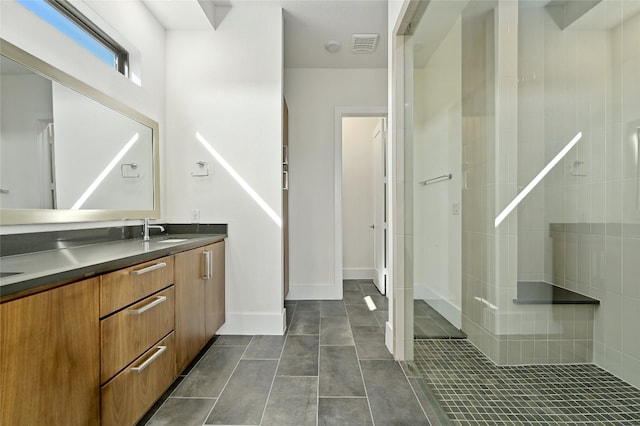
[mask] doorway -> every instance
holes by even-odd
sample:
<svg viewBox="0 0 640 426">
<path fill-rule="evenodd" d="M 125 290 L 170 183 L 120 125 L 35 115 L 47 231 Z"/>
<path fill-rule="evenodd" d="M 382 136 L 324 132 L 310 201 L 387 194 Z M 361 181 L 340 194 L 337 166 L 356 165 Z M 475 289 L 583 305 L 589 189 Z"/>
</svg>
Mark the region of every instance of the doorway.
<svg viewBox="0 0 640 426">
<path fill-rule="evenodd" d="M 381 295 L 386 294 L 387 274 L 386 262 L 387 258 L 386 241 L 387 237 L 386 202 L 386 127 L 384 117 L 342 117 L 342 210 L 343 232 L 343 279 L 372 280 Z"/>
<path fill-rule="evenodd" d="M 386 306 L 389 306 L 384 328 L 387 342 L 392 338 L 392 329 L 388 318 L 392 318 L 391 305 L 387 300 L 387 296 L 392 294 L 388 277 L 388 237 L 387 221 L 388 209 L 387 160 L 388 146 L 386 134 L 386 107 L 354 107 L 352 108 L 336 108 L 335 123 L 335 156 L 336 160 L 335 171 L 335 214 L 336 232 L 335 236 L 336 268 L 336 280 L 341 283 L 343 279 L 366 280 L 374 284 Z M 348 132 L 356 135 L 357 141 L 350 142 Z M 377 309 L 375 303 L 370 309 Z"/>
</svg>

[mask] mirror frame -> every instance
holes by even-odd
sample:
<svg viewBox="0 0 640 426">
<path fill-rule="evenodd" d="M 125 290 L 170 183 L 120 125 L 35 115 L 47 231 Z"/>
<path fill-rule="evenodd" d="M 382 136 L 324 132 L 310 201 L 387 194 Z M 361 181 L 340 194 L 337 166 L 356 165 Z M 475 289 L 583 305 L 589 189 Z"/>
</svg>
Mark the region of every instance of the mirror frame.
<svg viewBox="0 0 640 426">
<path fill-rule="evenodd" d="M 159 124 L 155 121 L 117 100 L 23 50 L 0 37 L 0 54 L 25 66 L 35 73 L 72 89 L 152 129 L 152 146 L 154 175 L 153 182 L 154 195 L 153 200 L 154 205 L 152 210 L 118 210 L 96 209 L 77 210 L 61 209 L 0 209 L 0 225 L 39 224 L 106 221 L 127 219 L 160 218 L 160 171 L 159 148 Z"/>
</svg>

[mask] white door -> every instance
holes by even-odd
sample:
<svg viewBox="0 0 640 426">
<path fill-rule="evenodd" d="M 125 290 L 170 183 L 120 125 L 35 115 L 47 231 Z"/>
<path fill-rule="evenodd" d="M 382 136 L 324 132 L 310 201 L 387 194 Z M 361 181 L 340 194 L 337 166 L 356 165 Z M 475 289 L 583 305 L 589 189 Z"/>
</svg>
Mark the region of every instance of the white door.
<svg viewBox="0 0 640 426">
<path fill-rule="evenodd" d="M 381 118 L 373 133 L 374 153 L 373 177 L 374 199 L 374 222 L 372 226 L 374 234 L 374 260 L 375 274 L 374 283 L 378 289 L 382 294 L 386 294 L 387 274 L 387 202 L 386 198 L 387 190 L 387 175 L 386 177 L 387 151 L 386 118 Z"/>
</svg>

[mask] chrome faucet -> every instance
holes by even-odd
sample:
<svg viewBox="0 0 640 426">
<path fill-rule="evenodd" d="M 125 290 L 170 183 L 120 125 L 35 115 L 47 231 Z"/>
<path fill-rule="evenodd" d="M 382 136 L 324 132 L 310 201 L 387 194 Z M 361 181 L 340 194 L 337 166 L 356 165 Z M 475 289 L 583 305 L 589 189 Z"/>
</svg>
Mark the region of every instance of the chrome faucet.
<svg viewBox="0 0 640 426">
<path fill-rule="evenodd" d="M 150 240 L 149 236 L 149 228 L 158 229 L 162 232 L 166 231 L 164 227 L 160 225 L 150 225 L 149 222 L 149 218 L 144 218 L 143 233 L 143 240 L 146 241 Z"/>
</svg>

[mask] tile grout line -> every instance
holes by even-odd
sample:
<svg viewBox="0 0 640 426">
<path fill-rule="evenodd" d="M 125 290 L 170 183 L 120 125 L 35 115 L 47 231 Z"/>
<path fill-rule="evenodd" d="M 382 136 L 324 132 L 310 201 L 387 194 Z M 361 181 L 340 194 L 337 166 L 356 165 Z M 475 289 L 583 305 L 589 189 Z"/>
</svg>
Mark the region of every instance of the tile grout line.
<svg viewBox="0 0 640 426">
<path fill-rule="evenodd" d="M 319 316 L 318 342 L 318 360 L 317 369 L 318 367 L 317 373 L 316 396 L 316 405 L 315 422 L 316 426 L 319 426 L 319 419 L 320 397 L 320 361 L 321 341 L 322 329 L 321 331 L 322 323 L 322 315 L 320 311 Z"/>
<path fill-rule="evenodd" d="M 221 389 L 219 394 L 215 402 L 211 408 L 206 416 L 202 426 L 205 426 L 208 419 L 217 405 L 220 399 L 220 397 L 223 393 L 231 378 L 237 369 L 240 363 L 250 344 L 256 335 L 252 335 L 251 340 L 247 344 L 243 352 L 240 356 L 236 365 L 232 371 L 224 385 Z M 221 346 L 242 346 L 240 345 L 218 345 Z M 214 343 L 212 347 L 216 344 Z"/>
<path fill-rule="evenodd" d="M 285 335 L 285 339 L 284 339 L 280 353 L 280 355 L 277 360 L 276 367 L 274 372 L 274 376 L 269 390 L 261 418 L 259 424 L 260 426 L 264 421 L 266 411 L 268 406 L 275 381 L 278 376 L 278 371 L 284 349 L 289 336 L 289 332 L 288 334 L 290 324 L 286 326 Z M 296 309 L 294 308 L 291 319 L 291 323 L 292 323 L 296 313 Z M 283 377 L 290 377 L 288 376 L 280 376 Z M 286 317 L 285 319 L 285 325 L 286 323 Z"/>
<path fill-rule="evenodd" d="M 175 396 L 177 397 L 168 397 L 167 400 L 171 398 L 172 399 L 198 399 L 209 400 L 218 399 L 215 397 L 203 397 L 197 396 L 199 397 L 180 396 Z"/>
<path fill-rule="evenodd" d="M 146 423 L 145 426 L 150 423 L 163 406 L 171 399 L 215 399 L 217 403 L 217 397 L 196 397 L 174 396 L 180 385 L 199 364 L 212 349 L 215 345 L 214 341 L 202 356 L 201 355 L 194 365 L 190 368 L 188 373 L 184 374 L 179 374 L 176 380 L 179 378 L 183 378 L 180 382 L 173 390 L 156 410 Z M 207 418 L 209 414 L 208 413 L 206 418 L 205 416 L 205 423 Z M 216 342 L 220 337 L 219 335 Z M 215 402 L 212 407 L 215 406 Z"/>
<path fill-rule="evenodd" d="M 362 370 L 360 357 L 358 351 L 358 350 L 352 328 L 348 310 L 347 311 L 347 319 L 349 327 L 351 331 L 354 342 L 354 350 L 355 350 L 358 363 L 358 366 L 363 385 L 365 395 L 369 412 L 373 426 L 375 426 L 375 420 L 372 412 L 371 403 L 369 399 L 366 384 Z M 364 294 L 358 283 L 358 287 L 359 287 L 362 294 Z M 345 309 L 346 311 L 346 304 Z"/>
<path fill-rule="evenodd" d="M 432 424 L 422 403 L 409 379 L 407 375 L 407 373 L 401 364 L 400 367 L 407 382 L 411 391 L 416 399 L 423 413 L 424 414 L 428 424 L 431 426 Z"/>
</svg>

